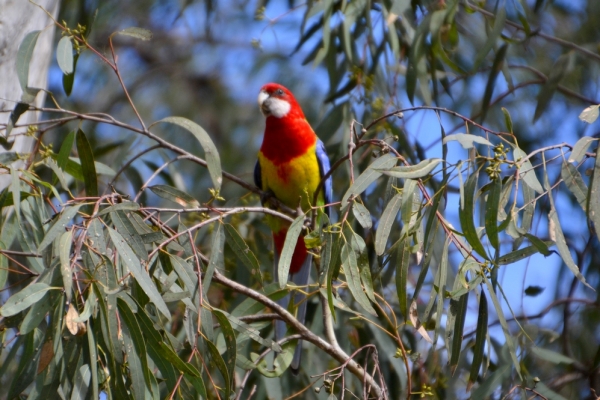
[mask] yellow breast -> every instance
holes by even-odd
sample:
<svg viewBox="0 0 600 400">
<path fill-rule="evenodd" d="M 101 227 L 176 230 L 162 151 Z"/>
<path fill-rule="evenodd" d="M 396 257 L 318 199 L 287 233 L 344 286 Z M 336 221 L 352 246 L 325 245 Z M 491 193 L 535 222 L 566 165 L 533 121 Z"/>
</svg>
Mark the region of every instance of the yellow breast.
<svg viewBox="0 0 600 400">
<path fill-rule="evenodd" d="M 273 192 L 276 198 L 289 207 L 295 209 L 300 205 L 304 211 L 308 210 L 312 204 L 314 195 L 320 181 L 320 173 L 315 150 L 315 145 L 302 155 L 292 159 L 288 162 L 280 164 L 275 164 L 269 160 L 260 151 L 258 156 L 261 167 L 261 173 L 263 190 Z M 323 198 L 320 194 L 319 198 Z"/>
</svg>

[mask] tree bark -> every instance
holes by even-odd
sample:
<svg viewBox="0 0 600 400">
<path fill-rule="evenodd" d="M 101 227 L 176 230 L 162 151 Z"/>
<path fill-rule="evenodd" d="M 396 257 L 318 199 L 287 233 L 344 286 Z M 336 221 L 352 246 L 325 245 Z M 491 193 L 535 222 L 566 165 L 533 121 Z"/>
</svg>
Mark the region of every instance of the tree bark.
<svg viewBox="0 0 600 400">
<path fill-rule="evenodd" d="M 16 61 L 19 46 L 26 35 L 35 30 L 41 30 L 29 68 L 29 87 L 41 88 L 46 89 L 48 70 L 53 52 L 53 40 L 55 28 L 53 21 L 39 6 L 43 8 L 56 18 L 59 7 L 59 0 L 35 0 L 38 6 L 26 0 L 0 0 L 0 112 L 0 126 L 5 127 L 10 117 L 10 112 L 21 98 L 23 92 L 17 76 Z M 30 152 L 34 143 L 34 138 L 25 136 L 26 128 L 14 128 L 10 134 L 9 141 L 16 140 L 10 151 L 0 147 L 0 153 L 11 151 L 21 154 Z M 35 122 L 39 117 L 40 112 L 25 112 L 18 121 L 19 125 Z M 0 169 L 0 191 L 8 186 L 11 179 L 6 169 Z M 39 91 L 34 103 L 37 107 L 41 107 L 45 100 L 45 92 Z M 24 161 L 17 161 L 11 165 L 17 168 L 24 166 Z M 6 130 L 2 129 L 0 134 L 4 135 Z"/>
</svg>

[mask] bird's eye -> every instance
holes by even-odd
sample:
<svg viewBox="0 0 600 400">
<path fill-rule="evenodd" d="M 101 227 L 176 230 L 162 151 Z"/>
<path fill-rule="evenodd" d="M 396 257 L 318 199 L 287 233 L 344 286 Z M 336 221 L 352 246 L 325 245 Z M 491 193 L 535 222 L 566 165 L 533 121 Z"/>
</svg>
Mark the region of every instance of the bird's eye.
<svg viewBox="0 0 600 400">
<path fill-rule="evenodd" d="M 281 89 L 277 89 L 275 93 L 277 94 L 275 95 L 282 96 L 284 95 L 284 91 Z"/>
</svg>

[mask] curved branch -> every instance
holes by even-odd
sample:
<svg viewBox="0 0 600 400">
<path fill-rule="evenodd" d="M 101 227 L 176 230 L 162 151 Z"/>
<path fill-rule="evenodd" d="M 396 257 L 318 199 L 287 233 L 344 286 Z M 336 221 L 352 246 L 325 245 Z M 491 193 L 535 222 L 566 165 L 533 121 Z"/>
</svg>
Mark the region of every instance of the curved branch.
<svg viewBox="0 0 600 400">
<path fill-rule="evenodd" d="M 285 309 L 275 302 L 267 297 L 234 281 L 227 278 L 215 270 L 212 280 L 221 284 L 237 292 L 245 295 L 255 300 L 268 307 L 281 316 L 284 321 L 302 335 L 303 339 L 310 342 L 328 354 L 341 363 L 345 363 L 349 371 L 362 381 L 366 381 L 371 388 L 371 393 L 378 398 L 382 398 L 385 395 L 382 389 L 372 376 L 342 350 L 337 343 L 331 344 L 315 334 L 302 324 Z"/>
</svg>

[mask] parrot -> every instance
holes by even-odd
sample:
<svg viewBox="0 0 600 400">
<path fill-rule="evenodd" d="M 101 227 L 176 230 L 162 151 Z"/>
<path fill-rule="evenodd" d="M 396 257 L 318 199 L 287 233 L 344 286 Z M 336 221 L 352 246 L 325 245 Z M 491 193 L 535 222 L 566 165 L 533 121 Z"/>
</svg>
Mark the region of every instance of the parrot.
<svg viewBox="0 0 600 400">
<path fill-rule="evenodd" d="M 331 203 L 332 195 L 332 180 L 331 175 L 319 186 L 323 178 L 331 168 L 324 144 L 316 135 L 291 91 L 278 83 L 267 83 L 261 89 L 258 96 L 258 102 L 261 112 L 266 118 L 266 125 L 254 172 L 255 185 L 263 191 L 273 196 L 286 206 L 293 209 L 301 208 L 304 213 L 310 210 L 316 191 L 320 190 L 316 206 L 324 206 Z M 293 254 L 289 271 L 289 280 L 300 287 L 308 285 L 312 262 L 312 256 L 306 249 L 304 237 L 300 235 Z M 290 223 L 267 214 L 267 222 L 272 231 L 274 247 L 274 274 L 276 281 L 278 276 L 277 269 L 281 253 Z M 297 313 L 297 319 L 304 324 L 306 312 L 305 294 L 297 292 L 294 298 L 295 304 L 300 304 Z M 299 339 L 290 367 L 293 373 L 297 375 L 300 365 L 302 343 Z M 275 323 L 275 341 L 282 339 L 286 331 L 286 323 L 278 319 Z M 283 308 L 287 308 L 290 299 L 289 295 L 278 301 Z M 325 207 L 325 213 L 330 216 L 329 207 Z"/>
</svg>

